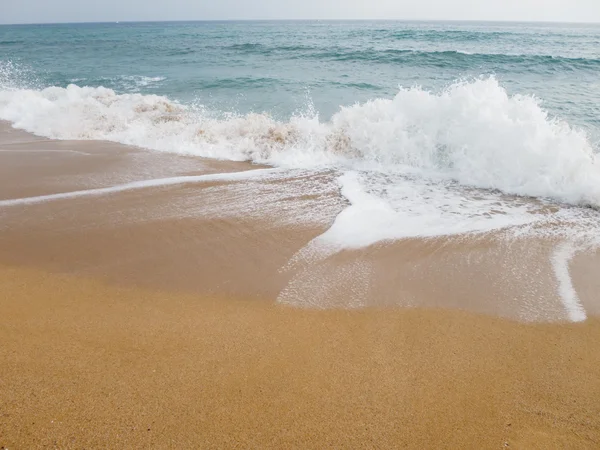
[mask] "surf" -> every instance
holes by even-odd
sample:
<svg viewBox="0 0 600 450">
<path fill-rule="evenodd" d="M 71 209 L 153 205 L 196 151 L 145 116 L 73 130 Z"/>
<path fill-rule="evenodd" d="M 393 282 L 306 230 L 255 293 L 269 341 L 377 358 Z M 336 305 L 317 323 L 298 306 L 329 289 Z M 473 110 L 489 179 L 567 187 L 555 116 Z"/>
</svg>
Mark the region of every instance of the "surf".
<svg viewBox="0 0 600 450">
<path fill-rule="evenodd" d="M 509 194 L 548 198 L 575 205 L 600 206 L 600 169 L 595 150 L 584 132 L 547 113 L 534 96 L 510 95 L 494 77 L 458 82 L 437 93 L 418 88 L 401 88 L 394 98 L 381 98 L 340 108 L 330 121 L 321 121 L 315 111 L 295 114 L 287 120 L 278 120 L 266 113 L 237 114 L 233 112 L 209 111 L 202 107 L 179 103 L 159 95 L 121 94 L 103 87 L 51 87 L 43 89 L 0 89 L 0 119 L 10 121 L 14 126 L 48 138 L 76 140 L 107 140 L 154 150 L 219 159 L 253 162 L 288 168 L 327 167 L 382 170 L 394 173 L 412 173 L 435 179 L 450 180 L 465 186 L 496 190 Z"/>
</svg>

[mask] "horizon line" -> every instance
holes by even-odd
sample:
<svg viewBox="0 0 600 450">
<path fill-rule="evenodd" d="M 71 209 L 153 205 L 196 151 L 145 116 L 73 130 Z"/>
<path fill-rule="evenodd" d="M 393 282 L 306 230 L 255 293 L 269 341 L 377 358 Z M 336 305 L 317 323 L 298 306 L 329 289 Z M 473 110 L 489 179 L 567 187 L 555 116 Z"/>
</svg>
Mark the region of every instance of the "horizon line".
<svg viewBox="0 0 600 450">
<path fill-rule="evenodd" d="M 387 19 L 365 18 L 356 19 L 340 18 L 330 18 L 326 19 L 310 18 L 295 18 L 293 19 L 190 19 L 156 20 L 119 20 L 85 21 L 47 22 L 22 22 L 0 23 L 0 26 L 39 25 L 45 25 L 110 24 L 131 24 L 154 23 L 195 23 L 218 22 L 370 22 L 430 22 L 463 23 L 467 22 L 478 23 L 502 23 L 541 24 L 560 24 L 583 25 L 600 25 L 600 22 L 544 20 L 502 20 L 480 19 Z"/>
</svg>

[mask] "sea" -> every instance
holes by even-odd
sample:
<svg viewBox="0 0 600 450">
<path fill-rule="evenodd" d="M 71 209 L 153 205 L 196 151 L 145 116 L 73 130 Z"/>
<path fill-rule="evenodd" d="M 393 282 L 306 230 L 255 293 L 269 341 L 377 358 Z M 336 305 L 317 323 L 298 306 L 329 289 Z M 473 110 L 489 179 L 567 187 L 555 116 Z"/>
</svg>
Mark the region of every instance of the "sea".
<svg viewBox="0 0 600 450">
<path fill-rule="evenodd" d="M 290 195 L 317 195 L 335 190 L 345 206 L 311 249 L 321 246 L 327 254 L 346 248 L 360 248 L 392 240 L 449 236 L 501 235 L 513 239 L 543 235 L 561 242 L 552 259 L 565 305 L 574 321 L 584 317 L 569 279 L 568 259 L 583 248 L 596 249 L 600 240 L 600 157 L 600 24 L 458 22 L 346 21 L 200 22 L 0 25 L 0 119 L 28 132 L 54 139 L 112 141 L 156 151 L 222 160 L 245 161 L 274 169 L 255 176 L 306 181 L 289 183 Z M 295 219 L 301 223 L 311 212 L 304 211 Z"/>
</svg>

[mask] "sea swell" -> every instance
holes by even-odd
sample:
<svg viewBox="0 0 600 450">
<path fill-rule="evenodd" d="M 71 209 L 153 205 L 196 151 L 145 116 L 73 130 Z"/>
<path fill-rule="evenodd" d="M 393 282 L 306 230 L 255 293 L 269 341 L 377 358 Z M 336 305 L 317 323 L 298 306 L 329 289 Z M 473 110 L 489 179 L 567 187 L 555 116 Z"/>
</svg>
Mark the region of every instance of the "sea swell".
<svg viewBox="0 0 600 450">
<path fill-rule="evenodd" d="M 416 66 L 463 67 L 463 68 L 488 66 L 501 68 L 508 65 L 514 68 L 522 67 L 535 72 L 543 72 L 565 70 L 600 70 L 600 58 L 592 57 L 572 57 L 564 55 L 469 51 L 452 49 L 446 50 L 431 50 L 427 51 L 410 48 L 380 48 L 372 46 L 357 47 L 308 45 L 300 45 L 296 46 L 256 43 L 250 43 L 236 44 L 223 47 L 210 47 L 214 50 L 219 49 L 233 54 L 269 57 L 278 57 L 294 60 L 302 59 L 311 60 L 322 60 L 346 62 L 362 62 L 382 64 L 407 64 Z"/>
<path fill-rule="evenodd" d="M 339 48 L 334 48 L 322 51 L 303 52 L 289 57 L 296 58 L 319 59 L 348 62 L 364 62 L 382 64 L 407 64 L 420 67 L 450 67 L 462 69 L 485 66 L 502 70 L 504 66 L 509 66 L 513 69 L 530 70 L 534 72 L 542 72 L 572 70 L 600 70 L 600 59 L 590 58 L 570 58 L 561 56 L 516 54 L 486 53 L 472 53 L 454 50 L 442 51 L 424 51 L 397 49 L 387 49 L 383 50 L 371 49 L 360 50 Z"/>
<path fill-rule="evenodd" d="M 295 46 L 257 43 L 249 43 L 229 45 L 224 47 L 209 47 L 213 50 L 217 49 L 235 54 L 275 57 L 279 56 L 285 59 L 323 60 L 349 62 L 363 62 L 383 64 L 394 64 L 401 63 L 422 66 L 478 67 L 484 65 L 502 67 L 503 65 L 522 66 L 534 71 L 563 70 L 598 70 L 600 66 L 600 58 L 590 57 L 572 57 L 564 55 L 518 53 L 502 52 L 484 52 L 456 50 L 431 50 L 427 51 L 410 48 L 379 48 L 371 46 L 358 47 L 307 45 L 299 45 Z"/>
</svg>

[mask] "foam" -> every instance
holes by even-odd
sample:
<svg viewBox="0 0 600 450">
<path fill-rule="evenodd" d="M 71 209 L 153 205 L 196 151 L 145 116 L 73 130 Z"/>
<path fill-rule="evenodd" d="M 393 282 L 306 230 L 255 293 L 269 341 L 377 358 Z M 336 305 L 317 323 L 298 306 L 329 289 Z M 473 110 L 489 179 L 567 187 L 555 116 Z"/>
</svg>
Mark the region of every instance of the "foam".
<svg viewBox="0 0 600 450">
<path fill-rule="evenodd" d="M 297 253 L 291 261 L 290 267 L 300 262 L 312 264 L 344 249 L 360 249 L 380 242 L 412 238 L 429 238 L 453 235 L 482 234 L 507 229 L 521 229 L 537 222 L 548 221 L 549 217 L 540 213 L 541 204 L 525 201 L 511 201 L 498 193 L 466 190 L 457 185 L 445 184 L 413 176 L 370 171 L 347 171 L 338 178 L 341 195 L 348 200 L 348 206 L 339 213 L 329 228 Z"/>
<path fill-rule="evenodd" d="M 69 199 L 81 197 L 93 197 L 100 196 L 133 190 L 193 183 L 219 181 L 223 182 L 245 180 L 258 177 L 271 173 L 277 169 L 259 169 L 239 172 L 211 174 L 192 176 L 184 176 L 138 181 L 102 188 L 75 191 L 31 197 L 4 200 L 0 201 L 0 207 L 7 207 L 29 205 L 59 200 Z"/>
<path fill-rule="evenodd" d="M 68 153 L 89 156 L 92 154 L 86 152 L 74 150 L 64 149 L 4 149 L 0 149 L 0 153 Z M 38 141 L 19 141 L 19 144 L 32 143 L 38 143 Z"/>
<path fill-rule="evenodd" d="M 536 218 L 534 205 L 519 203 L 501 202 L 498 194 L 490 193 L 486 196 L 474 195 L 452 186 L 446 186 L 442 190 L 438 184 L 427 183 L 418 178 L 380 175 L 379 177 L 370 173 L 347 172 L 339 179 L 342 194 L 348 199 L 351 205 L 339 215 L 334 224 L 324 237 L 345 247 L 364 247 L 380 241 L 417 237 L 432 237 L 436 236 L 486 232 L 533 222 Z M 370 193 L 379 189 L 379 195 Z"/>
<path fill-rule="evenodd" d="M 297 115 L 280 122 L 265 114 L 214 114 L 203 109 L 177 103 L 162 96 L 134 94 L 118 94 L 110 89 L 72 86 L 65 88 L 52 87 L 41 90 L 23 89 L 0 89 L 0 118 L 12 122 L 14 126 L 49 138 L 109 140 L 156 150 L 233 160 L 246 160 L 291 168 L 332 166 L 359 169 L 374 167 L 397 172 L 410 171 L 456 181 L 465 186 L 499 190 L 511 194 L 551 198 L 572 204 L 600 206 L 600 164 L 585 133 L 549 116 L 534 97 L 509 95 L 493 77 L 455 84 L 437 95 L 419 88 L 401 89 L 394 99 L 379 99 L 341 109 L 329 122 L 321 122 L 316 114 Z"/>
<path fill-rule="evenodd" d="M 443 236 L 462 236 L 471 240 L 478 235 L 494 242 L 511 244 L 522 239 L 541 239 L 555 243 L 556 247 L 550 258 L 553 276 L 557 284 L 557 296 L 562 304 L 568 321 L 577 322 L 586 320 L 586 312 L 580 302 L 569 272 L 569 262 L 577 251 L 597 248 L 600 244 L 599 214 L 596 210 L 568 207 L 558 207 L 555 203 L 529 198 L 510 197 L 498 192 L 469 189 L 450 183 L 443 184 L 418 177 L 370 171 L 347 171 L 338 178 L 341 193 L 349 205 L 339 213 L 329 228 L 296 253 L 282 270 L 295 272 L 289 284 L 280 294 L 278 302 L 299 306 L 322 307 L 333 306 L 330 299 L 323 299 L 310 291 L 316 283 L 312 278 L 321 276 L 313 268 L 324 267 L 332 256 L 343 250 L 365 248 L 377 243 L 413 238 L 425 239 Z M 354 277 L 368 284 L 368 275 L 354 273 Z M 348 307 L 353 307 L 350 303 L 361 297 L 347 296 Z M 540 282 L 535 276 L 531 283 Z"/>
<path fill-rule="evenodd" d="M 551 259 L 553 268 L 558 284 L 559 293 L 567 314 L 570 321 L 575 322 L 581 322 L 586 320 L 587 316 L 585 310 L 581 304 L 569 273 L 569 263 L 575 254 L 577 250 L 571 242 L 562 242 L 555 250 Z"/>
</svg>

